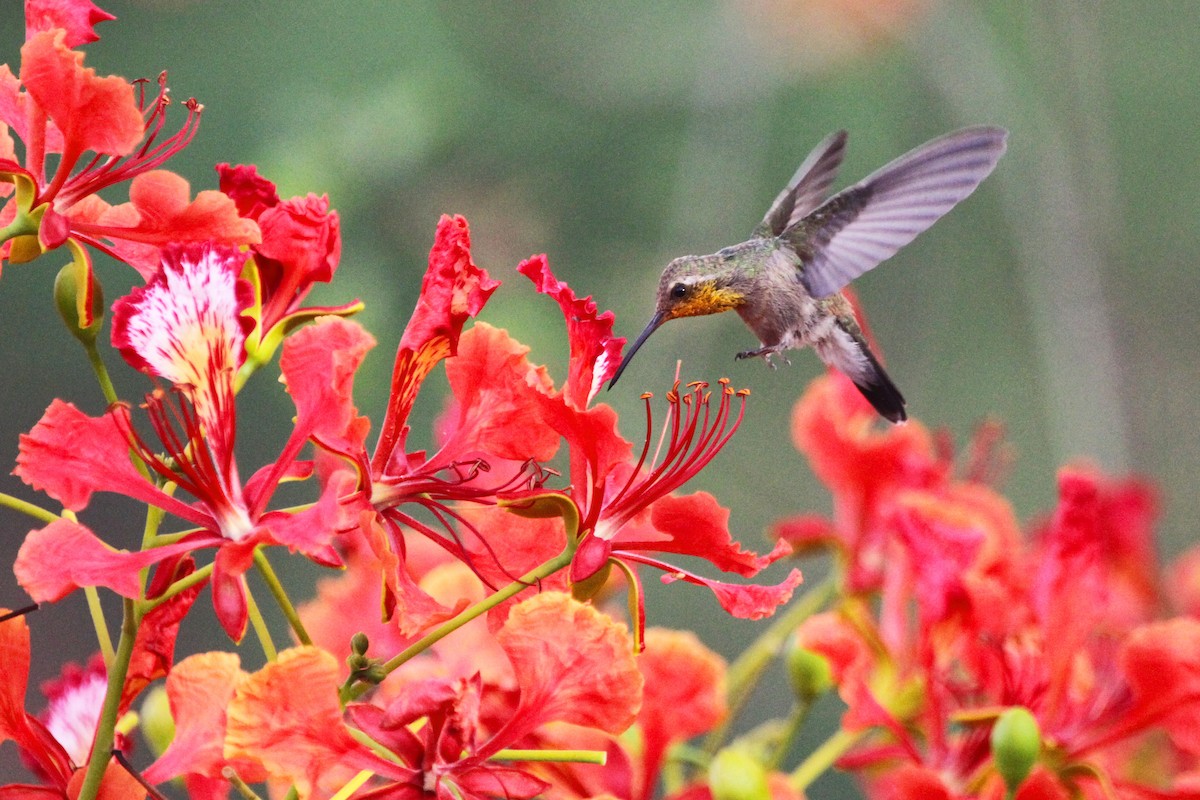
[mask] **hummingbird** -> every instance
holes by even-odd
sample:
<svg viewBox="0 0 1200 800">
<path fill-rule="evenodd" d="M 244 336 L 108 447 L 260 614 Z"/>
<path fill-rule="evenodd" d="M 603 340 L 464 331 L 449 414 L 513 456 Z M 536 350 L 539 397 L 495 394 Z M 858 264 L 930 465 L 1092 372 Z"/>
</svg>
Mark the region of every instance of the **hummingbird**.
<svg viewBox="0 0 1200 800">
<path fill-rule="evenodd" d="M 658 284 L 654 315 L 627 352 L 610 382 L 610 390 L 648 337 L 668 320 L 735 310 L 761 343 L 760 347 L 738 353 L 736 359 L 762 357 L 770 365 L 772 356 L 786 350 L 812 347 L 823 362 L 847 375 L 881 416 L 896 424 L 906 419 L 905 400 L 870 348 L 843 290 L 851 281 L 886 260 L 967 197 L 991 173 L 1006 148 L 1006 129 L 979 125 L 945 134 L 913 149 L 853 185 L 825 199 L 845 153 L 847 132 L 831 133 L 808 155 L 747 240 L 711 254 L 676 258 L 665 267 Z"/>
</svg>

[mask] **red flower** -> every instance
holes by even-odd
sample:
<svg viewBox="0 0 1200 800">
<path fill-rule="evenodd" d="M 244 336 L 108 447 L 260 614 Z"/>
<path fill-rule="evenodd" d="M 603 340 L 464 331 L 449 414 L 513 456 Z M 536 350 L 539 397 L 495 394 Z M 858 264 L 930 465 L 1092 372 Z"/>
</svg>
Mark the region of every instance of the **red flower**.
<svg viewBox="0 0 1200 800">
<path fill-rule="evenodd" d="M 30 434 L 22 437 L 16 475 L 77 511 L 86 506 L 93 491 L 114 491 L 158 507 L 202 528 L 178 542 L 139 553 L 114 552 L 82 526 L 64 519 L 30 535 L 18 556 L 17 573 L 25 589 L 37 600 L 57 600 L 80 585 L 104 585 L 128 597 L 138 597 L 139 570 L 172 555 L 203 547 L 219 547 L 212 582 L 217 616 L 231 637 L 239 640 L 248 621 L 242 577 L 258 544 L 283 544 L 327 565 L 339 562 L 329 543 L 336 527 L 337 500 L 345 485 L 328 481 L 321 498 L 311 509 L 295 514 L 266 509 L 280 480 L 307 476 L 312 467 L 295 459 L 317 424 L 340 408 L 338 394 L 372 343 L 369 336 L 353 325 L 333 317 L 298 333 L 287 344 L 280 364 L 297 408 L 296 426 L 276 461 L 242 483 L 234 457 L 236 425 L 233 380 L 244 358 L 244 310 L 250 293 L 237 277 L 245 254 L 213 245 L 167 250 L 162 271 L 146 286 L 118 303 L 114 319 L 114 342 L 133 365 L 176 384 L 172 394 L 157 389 L 145 403 L 157 441 L 152 445 L 134 431 L 129 410 L 120 405 L 99 418 L 88 417 L 69 404 L 56 400 Z M 130 461 L 113 457 L 131 448 L 152 471 L 192 495 L 197 501 L 191 504 L 163 491 L 139 472 Z M 66 570 L 55 556 L 66 547 L 76 551 Z"/>
<path fill-rule="evenodd" d="M 430 679 L 411 683 L 386 707 L 363 703 L 347 708 L 348 721 L 391 752 L 393 758 L 384 759 L 351 737 L 337 702 L 340 669 L 331 655 L 311 647 L 282 652 L 278 660 L 238 684 L 228 705 L 224 739 L 224 757 L 258 762 L 270 776 L 292 782 L 302 796 L 334 791 L 361 768 L 375 772 L 374 785 L 359 797 L 533 797 L 548 786 L 523 768 L 504 766 L 491 760 L 500 750 L 517 745 L 547 722 L 564 722 L 617 734 L 632 722 L 641 698 L 642 681 L 624 627 L 558 593 L 543 593 L 517 606 L 496 638 L 512 664 L 519 691 L 516 702 L 507 704 L 506 720 L 497 729 L 485 730 L 481 716 L 482 683 L 477 679 Z M 560 635 L 565 628 L 575 632 L 570 638 Z"/>
<path fill-rule="evenodd" d="M 238 217 L 234 204 L 219 192 L 202 192 L 191 202 L 187 182 L 158 168 L 188 144 L 198 128 L 201 106 L 193 100 L 187 101 L 188 119 L 176 133 L 160 140 L 169 101 L 164 75 L 160 76 L 157 96 L 149 100 L 121 77 L 100 77 L 83 65 L 83 55 L 69 48 L 96 38 L 90 27 L 107 16 L 87 3 L 56 4 L 27 3 L 27 41 L 23 47 L 19 78 L 0 65 L 0 117 L 24 144 L 24 157 L 18 160 L 12 139 L 0 140 L 0 179 L 15 185 L 17 191 L 0 212 L 1 257 L 16 263 L 28 262 L 44 252 L 70 243 L 75 263 L 81 322 L 91 324 L 91 259 L 80 244 L 88 244 L 128 263 L 149 279 L 158 265 L 158 249 L 170 242 L 211 241 L 239 245 L 260 241 L 256 224 Z M 111 206 L 97 195 L 102 189 L 130 181 L 130 204 Z M 52 175 L 46 175 L 47 155 L 58 154 Z"/>
<path fill-rule="evenodd" d="M 833 523 L 806 514 L 776 523 L 775 535 L 799 548 L 834 545 L 845 566 L 849 591 L 856 592 L 878 589 L 884 575 L 884 543 L 887 537 L 887 523 L 894 498 L 904 489 L 939 485 L 945 476 L 945 465 L 938 460 L 932 437 L 918 421 L 911 420 L 905 425 L 880 427 L 874 411 L 850 381 L 836 372 L 815 380 L 796 404 L 792 415 L 792 436 L 798 450 L 808 458 L 812 470 L 833 494 L 834 506 Z"/>
<path fill-rule="evenodd" d="M 235 202 L 240 216 L 255 223 L 261 231 L 262 241 L 253 246 L 248 274 L 254 286 L 255 302 L 249 312 L 255 324 L 246 341 L 253 366 L 267 362 L 286 334 L 307 321 L 327 313 L 345 317 L 362 309 L 361 300 L 335 307 L 302 307 L 301 303 L 316 283 L 331 281 L 338 267 L 341 251 L 340 220 L 337 212 L 330 209 L 327 197 L 313 194 L 281 201 L 273 183 L 258 175 L 254 166 L 217 164 L 221 191 Z"/>
<path fill-rule="evenodd" d="M 638 460 L 632 458 L 632 446 L 616 432 L 616 414 L 609 406 L 585 407 L 599 388 L 609 379 L 619 364 L 618 351 L 623 340 L 611 338 L 612 312 L 599 314 L 591 299 L 577 300 L 568 286 L 555 280 L 543 255 L 524 262 L 518 269 L 532 279 L 539 290 L 556 297 L 567 321 L 571 360 L 568 382 L 560 394 L 539 396 L 544 422 L 564 437 L 570 449 L 571 495 L 552 498 L 527 492 L 523 501 L 514 496 L 514 511 L 520 502 L 532 502 L 535 515 L 545 502 L 570 504 L 579 544 L 569 573 L 578 593 L 586 595 L 600 589 L 612 564 L 622 565 L 636 581 L 632 567 L 641 564 L 664 570 L 664 582 L 682 580 L 709 588 L 726 611 L 740 618 L 761 618 L 789 599 L 801 579 L 796 569 L 777 586 L 737 585 L 707 579 L 664 562 L 648 554 L 667 553 L 697 556 L 724 570 L 751 577 L 791 549 L 782 541 L 772 554 L 761 556 L 742 549 L 728 533 L 728 513 L 711 495 L 702 492 L 682 497 L 671 494 L 706 466 L 734 434 L 740 422 L 747 392 L 737 392 L 722 380 L 715 409 L 706 383 L 693 383 L 680 393 L 678 382 L 667 395 L 668 409 L 658 453 L 651 457 L 651 395 L 645 395 L 648 429 Z M 639 634 L 645 622 L 640 590 L 636 615 Z M 735 401 L 740 405 L 736 418 L 732 416 Z"/>
<path fill-rule="evenodd" d="M 467 222 L 461 217 L 442 217 L 417 305 L 403 333 L 394 365 L 391 394 L 374 454 L 369 457 L 366 448 L 367 425 L 354 409 L 348 384 L 343 388 L 341 412 L 326 417 L 313 432 L 320 450 L 337 458 L 322 461 L 325 476 L 350 475 L 356 489 L 343 505 L 346 528 L 359 527 L 386 568 L 387 595 L 384 602 L 390 615 L 398 610 L 403 633 L 410 634 L 452 614 L 432 601 L 404 573 L 404 530 L 418 531 L 469 564 L 469 545 L 479 537 L 457 506 L 457 502 L 493 502 L 496 492 L 526 486 L 539 479 L 535 463 L 549 460 L 558 448 L 558 435 L 540 423 L 537 401 L 549 383 L 543 371 L 527 363 L 527 350 L 502 331 L 480 324 L 463 333 L 465 321 L 479 312 L 498 284 L 472 262 Z M 424 380 L 444 359 L 452 395 L 450 407 L 439 422 L 440 445 L 435 453 L 408 450 L 408 416 Z"/>
<path fill-rule="evenodd" d="M 94 670 L 71 675 L 58 685 L 49 720 L 45 724 L 24 710 L 30 660 L 30 639 L 28 626 L 23 618 L 18 616 L 0 622 L 0 671 L 6 678 L 0 682 L 0 743 L 13 739 L 26 761 L 43 781 L 43 785 L 24 785 L 12 784 L 0 787 L 0 796 L 67 798 L 77 796 L 89 753 L 99 707 L 97 697 L 103 696 L 103 684 L 96 682 Z M 145 797 L 145 791 L 132 776 L 114 761 L 109 761 L 100 790 L 102 796 L 116 800 L 140 800 Z"/>
</svg>

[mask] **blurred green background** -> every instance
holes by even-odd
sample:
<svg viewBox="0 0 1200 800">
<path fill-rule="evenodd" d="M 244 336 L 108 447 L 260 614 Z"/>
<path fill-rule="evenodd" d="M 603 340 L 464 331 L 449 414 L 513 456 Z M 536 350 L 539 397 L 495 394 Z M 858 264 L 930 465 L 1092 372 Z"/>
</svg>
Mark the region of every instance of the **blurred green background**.
<svg viewBox="0 0 1200 800">
<path fill-rule="evenodd" d="M 634 337 L 649 316 L 659 270 L 674 255 L 709 252 L 744 239 L 810 147 L 832 129 L 851 131 L 840 188 L 927 139 L 965 124 L 992 123 L 1010 128 L 1009 153 L 979 192 L 856 288 L 911 414 L 961 441 L 989 414 L 1004 420 L 1019 459 L 1006 487 L 1024 520 L 1053 507 L 1056 466 L 1077 457 L 1154 477 L 1164 496 L 1162 553 L 1168 557 L 1194 542 L 1200 495 L 1193 488 L 1200 449 L 1200 369 L 1196 213 L 1200 5 L 1191 0 L 1121 1 L 748 0 L 744 2 L 319 2 L 116 0 L 101 4 L 120 18 L 100 27 L 101 41 L 87 47 L 87 64 L 104 74 L 151 78 L 166 68 L 176 99 L 196 96 L 206 107 L 198 139 L 170 165 L 200 189 L 215 188 L 215 162 L 255 163 L 284 193 L 327 192 L 342 217 L 345 246 L 338 280 L 315 299 L 332 303 L 362 296 L 368 307 L 359 318 L 381 341 L 356 381 L 359 408 L 379 419 L 395 345 L 414 303 L 438 214 L 463 213 L 471 222 L 476 262 L 506 282 L 482 317 L 526 341 L 559 381 L 566 375 L 560 311 L 513 271 L 520 259 L 545 251 L 558 276 L 616 313 L 618 334 Z M 698 483 L 732 507 L 735 535 L 755 547 L 772 519 L 801 510 L 827 511 L 828 497 L 789 442 L 790 406 L 821 366 L 808 352 L 775 372 L 732 355 L 755 344 L 734 314 L 672 323 L 652 337 L 608 401 L 626 416 L 626 437 L 641 440 L 640 392 L 665 390 L 679 358 L 686 378 L 728 378 L 754 391 L 744 428 Z M 96 412 L 104 407 L 85 361 L 51 310 L 49 292 L 57 262 L 7 268 L 0 285 L 2 456 L 13 464 L 17 441 L 56 395 Z M 679 585 L 652 593 L 651 623 L 695 628 L 710 646 L 736 654 L 763 626 L 728 620 L 700 589 Z M 293 409 L 281 387 L 265 372 L 248 388 L 238 436 L 243 474 L 274 458 Z M 36 652 L 83 659 L 95 645 L 80 599 L 72 598 L 31 618 Z M 141 532 L 120 507 L 97 503 L 85 519 L 111 541 L 133 547 Z M 16 66 L 23 31 L 19 5 L 9 0 L 0 22 L 0 60 Z M 3 561 L 10 562 L 30 521 L 4 511 Z M 213 619 L 206 593 L 183 636 L 201 648 Z M 132 271 L 107 263 L 99 271 L 110 301 L 132 285 Z M 439 401 L 429 392 L 418 409 L 414 443 L 423 444 Z M 0 604 L 19 605 L 25 597 L 10 578 L 0 582 Z M 754 714 L 784 711 L 784 696 L 759 695 Z M 129 398 L 146 386 L 111 358 Z M 818 785 L 812 796 L 833 796 L 837 783 Z M 31 496 L 8 476 L 0 489 Z M 0 779 L 15 761 L 5 749 Z M 40 678 L 59 667 L 39 662 Z"/>
</svg>

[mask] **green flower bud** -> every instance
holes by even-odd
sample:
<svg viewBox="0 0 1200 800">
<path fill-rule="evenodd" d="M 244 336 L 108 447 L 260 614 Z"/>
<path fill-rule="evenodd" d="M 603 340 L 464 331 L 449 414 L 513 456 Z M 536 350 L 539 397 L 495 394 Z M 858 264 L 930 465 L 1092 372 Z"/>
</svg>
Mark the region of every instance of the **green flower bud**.
<svg viewBox="0 0 1200 800">
<path fill-rule="evenodd" d="M 140 709 L 140 727 L 143 737 L 156 757 L 161 755 L 172 742 L 175 734 L 175 725 L 169 707 L 169 703 L 165 687 L 157 686 L 146 693 Z"/>
<path fill-rule="evenodd" d="M 766 771 L 761 764 L 744 751 L 736 748 L 727 748 L 718 752 L 710 763 L 708 771 L 708 781 L 714 800 L 771 800 Z"/>
<path fill-rule="evenodd" d="M 828 659 L 820 653 L 793 643 L 786 655 L 786 665 L 793 689 L 798 699 L 808 703 L 829 691 L 834 684 L 832 669 Z"/>
<path fill-rule="evenodd" d="M 73 261 L 63 267 L 56 276 L 53 291 L 55 303 L 57 309 L 71 335 L 86 345 L 90 345 L 96 341 L 102 327 L 104 315 L 102 290 L 98 282 L 92 281 L 91 309 L 93 320 L 92 324 L 86 327 L 82 327 L 79 313 L 77 276 L 81 266 Z"/>
<path fill-rule="evenodd" d="M 353 635 L 351 642 L 351 649 L 354 654 L 361 655 L 365 655 L 369 648 L 369 640 L 366 634 L 360 631 Z"/>
<path fill-rule="evenodd" d="M 992 729 L 991 736 L 991 747 L 996 769 L 1002 777 L 1009 792 L 1015 793 L 1037 762 L 1041 745 L 1040 731 L 1037 721 L 1030 711 L 1023 707 L 1010 707 L 1000 714 Z"/>
</svg>

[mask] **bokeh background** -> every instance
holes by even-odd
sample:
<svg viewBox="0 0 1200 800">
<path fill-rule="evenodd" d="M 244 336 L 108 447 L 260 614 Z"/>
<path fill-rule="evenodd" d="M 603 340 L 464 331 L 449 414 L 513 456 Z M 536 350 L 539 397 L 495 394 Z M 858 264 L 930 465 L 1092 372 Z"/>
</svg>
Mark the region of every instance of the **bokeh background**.
<svg viewBox="0 0 1200 800">
<path fill-rule="evenodd" d="M 206 106 L 200 135 L 171 166 L 199 189 L 215 188 L 215 162 L 254 163 L 288 195 L 327 192 L 343 219 L 344 253 L 336 283 L 316 296 L 330 304 L 361 296 L 368 306 L 359 319 L 381 340 L 356 381 L 360 409 L 376 416 L 384 406 L 393 350 L 414 303 L 438 214 L 463 213 L 471 221 L 476 262 L 506 282 L 483 316 L 529 344 L 558 380 L 566 374 L 560 312 L 513 270 L 520 259 L 545 251 L 559 277 L 617 314 L 617 332 L 634 337 L 648 318 L 659 270 L 673 256 L 711 251 L 744 239 L 810 147 L 832 129 L 851 131 L 841 187 L 932 136 L 971 123 L 993 123 L 1011 129 L 1009 153 L 979 192 L 891 261 L 855 285 L 912 415 L 962 441 L 988 416 L 1003 420 L 1017 458 L 1006 488 L 1024 520 L 1053 507 L 1057 465 L 1082 456 L 1112 471 L 1150 475 L 1163 492 L 1162 553 L 1167 558 L 1197 540 L 1200 391 L 1200 237 L 1195 233 L 1200 164 L 1200 5 L 1192 1 L 1074 0 L 759 0 L 424 2 L 110 0 L 100 5 L 119 16 L 87 50 L 87 63 L 103 74 L 151 78 L 166 68 L 175 97 L 197 96 Z M 608 401 L 628 417 L 626 437 L 641 437 L 640 392 L 666 390 L 679 358 L 686 378 L 728 378 L 754 391 L 744 428 L 697 484 L 730 505 L 737 537 L 760 548 L 765 527 L 788 512 L 829 509 L 829 498 L 790 444 L 790 407 L 821 365 L 807 352 L 776 372 L 732 357 L 755 343 L 734 314 L 670 323 L 650 340 Z M 104 406 L 84 359 L 51 310 L 50 289 L 57 262 L 6 268 L 0 287 L 0 463 L 13 464 L 18 440 L 56 395 L 97 413 Z M 680 585 L 652 591 L 651 623 L 695 628 L 708 644 L 732 656 L 763 628 L 726 618 L 701 590 Z M 267 370 L 244 393 L 238 456 L 245 474 L 274 457 L 293 407 Z M 39 679 L 58 670 L 45 656 L 84 659 L 95 645 L 81 600 L 72 598 L 31 617 Z M 135 545 L 141 528 L 129 508 L 100 503 L 86 519 L 113 542 Z M 0 61 L 16 65 L 23 32 L 19 3 L 8 0 L 0 11 Z M 219 642 L 204 598 L 182 636 L 194 650 Z M 31 523 L 0 511 L 0 550 L 7 565 Z M 129 289 L 132 271 L 102 262 L 99 273 L 110 301 Z M 424 440 L 440 403 L 435 391 L 422 396 L 413 439 Z M 113 357 L 109 363 L 129 398 L 145 386 Z M 757 695 L 752 716 L 784 711 L 782 693 Z M 0 579 L 0 604 L 23 604 L 24 596 L 11 577 Z M 11 746 L 0 752 L 0 780 L 17 773 Z M 845 784 L 818 783 L 810 796 L 838 796 Z M 31 497 L 5 474 L 0 490 Z"/>
</svg>

